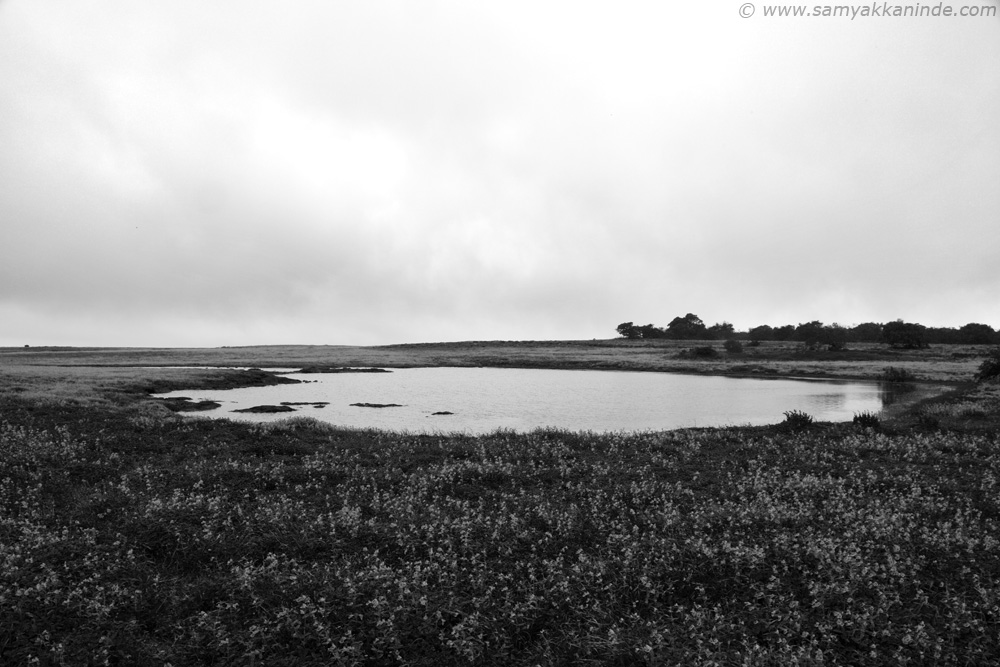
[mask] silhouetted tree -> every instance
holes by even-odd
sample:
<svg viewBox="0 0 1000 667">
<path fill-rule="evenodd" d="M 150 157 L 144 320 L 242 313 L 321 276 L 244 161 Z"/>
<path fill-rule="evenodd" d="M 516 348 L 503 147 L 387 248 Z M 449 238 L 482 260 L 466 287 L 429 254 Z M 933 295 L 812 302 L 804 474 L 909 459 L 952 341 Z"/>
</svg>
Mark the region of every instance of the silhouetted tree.
<svg viewBox="0 0 1000 667">
<path fill-rule="evenodd" d="M 965 325 L 958 330 L 959 339 L 962 343 L 969 344 L 991 344 L 999 341 L 996 333 L 990 325 L 975 323 L 970 323 Z"/>
<path fill-rule="evenodd" d="M 926 340 L 926 328 L 920 324 L 903 322 L 902 320 L 897 320 L 883 325 L 883 341 L 893 347 L 911 349 L 924 348 L 929 346 Z"/>
<path fill-rule="evenodd" d="M 818 320 L 806 323 L 801 323 L 795 328 L 794 339 L 801 341 L 810 347 L 818 345 L 821 341 L 823 330 L 823 323 Z"/>
<path fill-rule="evenodd" d="M 878 323 L 869 322 L 856 325 L 849 330 L 848 335 L 850 341 L 855 342 L 866 342 L 877 343 L 882 341 L 882 325 Z"/>
<path fill-rule="evenodd" d="M 623 322 L 615 329 L 620 336 L 630 339 L 648 339 L 667 338 L 685 340 L 710 339 L 741 339 L 756 342 L 764 340 L 782 341 L 799 340 L 811 347 L 823 344 L 834 350 L 845 349 L 848 342 L 884 342 L 894 347 L 921 348 L 934 344 L 1000 344 L 1000 332 L 985 324 L 970 322 L 959 329 L 946 327 L 932 328 L 899 320 L 883 324 L 868 322 L 846 328 L 838 324 L 826 325 L 817 320 L 805 323 L 775 327 L 764 325 L 754 327 L 745 332 L 736 332 L 732 324 L 724 321 L 707 327 L 697 315 L 689 313 L 682 317 L 675 317 L 665 329 L 649 324 L 638 326 L 631 322 Z"/>
<path fill-rule="evenodd" d="M 641 337 L 644 339 L 652 339 L 665 338 L 666 334 L 664 330 L 652 324 L 647 324 L 639 327 Z"/>
<path fill-rule="evenodd" d="M 941 344 L 955 344 L 963 342 L 960 334 L 958 330 L 954 328 L 940 327 L 925 327 L 924 332 L 924 339 L 926 343 Z"/>
<path fill-rule="evenodd" d="M 616 328 L 617 333 L 622 337 L 629 339 L 636 339 L 641 338 L 641 333 L 638 327 L 633 324 L 633 322 L 624 322 Z"/>
<path fill-rule="evenodd" d="M 692 313 L 688 313 L 683 317 L 675 317 L 668 325 L 666 329 L 666 333 L 668 337 L 675 339 L 689 340 L 694 339 L 704 339 L 708 337 L 707 329 L 702 320 L 696 315 Z"/>
<path fill-rule="evenodd" d="M 779 327 L 773 328 L 773 340 L 780 341 L 784 341 L 791 340 L 796 332 L 796 327 L 790 324 Z"/>
<path fill-rule="evenodd" d="M 767 325 L 762 325 L 751 328 L 748 333 L 748 337 L 752 341 L 775 340 L 773 339 L 774 332 L 773 328 Z"/>
<path fill-rule="evenodd" d="M 725 322 L 713 324 L 707 331 L 710 337 L 714 339 L 725 339 L 732 338 L 735 333 L 734 327 L 731 323 L 723 321 Z"/>
<path fill-rule="evenodd" d="M 846 349 L 848 338 L 848 330 L 844 327 L 834 322 L 833 324 L 823 327 L 820 336 L 820 343 L 827 346 L 829 350 L 833 351 Z"/>
</svg>

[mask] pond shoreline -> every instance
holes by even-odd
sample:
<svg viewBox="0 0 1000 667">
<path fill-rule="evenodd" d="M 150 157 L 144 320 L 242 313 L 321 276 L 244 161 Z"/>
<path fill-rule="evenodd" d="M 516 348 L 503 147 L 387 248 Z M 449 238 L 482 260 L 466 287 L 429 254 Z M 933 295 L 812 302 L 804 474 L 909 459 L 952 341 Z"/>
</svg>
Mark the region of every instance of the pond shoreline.
<svg viewBox="0 0 1000 667">
<path fill-rule="evenodd" d="M 478 435 L 501 427 L 523 432 L 544 427 L 603 432 L 665 430 L 703 426 L 707 428 L 778 423 L 789 410 L 807 412 L 818 422 L 841 423 L 859 414 L 898 414 L 912 405 L 951 390 L 948 386 L 887 385 L 867 379 L 788 377 L 619 371 L 616 378 L 605 378 L 601 368 L 578 374 L 561 369 L 438 366 L 398 369 L 399 377 L 371 382 L 365 378 L 323 377 L 284 389 L 240 391 L 239 372 L 227 375 L 233 391 L 225 391 L 216 377 L 210 388 L 187 385 L 151 395 L 154 401 L 172 401 L 181 393 L 227 404 L 227 409 L 200 413 L 203 417 L 234 419 L 237 413 L 287 412 L 296 417 L 286 406 L 303 404 L 319 407 L 315 402 L 322 400 L 323 411 L 306 410 L 311 418 L 350 428 L 370 428 L 419 432 L 438 431 L 422 418 L 446 409 L 462 416 L 449 429 Z M 346 407 L 402 407 L 400 414 L 361 417 Z M 173 410 L 187 405 L 163 403 Z M 252 419 L 270 421 L 280 415 Z"/>
<path fill-rule="evenodd" d="M 856 344 L 849 350 L 837 352 L 810 350 L 797 343 L 765 342 L 738 355 L 723 352 L 718 341 L 631 341 L 611 339 L 588 341 L 478 341 L 447 343 L 422 343 L 381 346 L 319 346 L 301 345 L 204 348 L 0 348 L 0 380 L 32 395 L 64 395 L 75 400 L 96 400 L 117 403 L 146 402 L 150 394 L 182 390 L 226 389 L 300 382 L 284 376 L 292 369 L 319 368 L 484 368 L 611 371 L 678 374 L 735 378 L 822 381 L 877 381 L 888 368 L 905 371 L 916 380 L 919 390 L 902 397 L 885 413 L 890 420 L 927 402 L 955 400 L 974 386 L 970 381 L 988 350 L 987 346 L 941 345 L 926 350 L 898 350 L 875 344 Z M 703 344 L 719 348 L 713 358 L 692 358 L 690 350 Z"/>
</svg>

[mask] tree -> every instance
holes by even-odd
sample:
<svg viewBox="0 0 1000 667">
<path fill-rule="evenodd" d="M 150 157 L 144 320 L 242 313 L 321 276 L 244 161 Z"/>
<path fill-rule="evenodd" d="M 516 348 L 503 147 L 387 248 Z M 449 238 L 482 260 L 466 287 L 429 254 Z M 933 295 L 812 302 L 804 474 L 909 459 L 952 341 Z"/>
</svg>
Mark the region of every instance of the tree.
<svg viewBox="0 0 1000 667">
<path fill-rule="evenodd" d="M 907 323 L 901 320 L 887 323 L 883 326 L 883 341 L 892 347 L 911 349 L 915 349 L 928 347 L 926 340 L 926 328 L 920 324 L 912 323 Z"/>
<path fill-rule="evenodd" d="M 878 323 L 870 322 L 856 325 L 849 330 L 848 335 L 851 342 L 867 342 L 876 343 L 882 341 L 882 325 Z"/>
<path fill-rule="evenodd" d="M 696 315 L 692 313 L 688 313 L 683 317 L 675 317 L 668 325 L 666 329 L 666 333 L 668 337 L 681 340 L 702 339 L 708 338 L 708 331 L 702 320 Z"/>
<path fill-rule="evenodd" d="M 759 325 L 761 326 L 754 327 L 749 330 L 748 335 L 751 341 L 774 340 L 774 330 L 768 325 Z"/>
<path fill-rule="evenodd" d="M 731 323 L 723 321 L 725 322 L 714 324 L 706 330 L 711 338 L 717 339 L 721 338 L 725 339 L 732 338 L 735 334 L 734 326 Z"/>
<path fill-rule="evenodd" d="M 650 323 L 639 327 L 640 335 L 642 339 L 652 339 L 665 338 L 666 334 L 664 330 Z"/>
<path fill-rule="evenodd" d="M 786 341 L 792 339 L 797 328 L 790 324 L 779 327 L 773 329 L 773 340 L 780 341 Z"/>
<path fill-rule="evenodd" d="M 818 320 L 806 323 L 801 323 L 795 328 L 794 339 L 801 341 L 810 347 L 818 345 L 821 341 L 823 330 L 823 323 Z"/>
<path fill-rule="evenodd" d="M 954 328 L 944 327 L 926 327 L 924 333 L 924 339 L 926 343 L 941 344 L 956 344 L 964 342 L 958 330 Z"/>
<path fill-rule="evenodd" d="M 616 330 L 619 335 L 627 339 L 636 339 L 641 338 L 641 334 L 639 328 L 634 325 L 633 322 L 625 322 L 617 326 Z"/>
<path fill-rule="evenodd" d="M 997 334 L 990 325 L 975 323 L 970 323 L 965 325 L 958 330 L 959 337 L 962 343 L 969 344 L 990 344 L 998 341 Z"/>
<path fill-rule="evenodd" d="M 820 343 L 826 345 L 830 351 L 845 350 L 848 339 L 848 330 L 844 327 L 834 322 L 833 324 L 823 327 L 820 338 Z"/>
</svg>

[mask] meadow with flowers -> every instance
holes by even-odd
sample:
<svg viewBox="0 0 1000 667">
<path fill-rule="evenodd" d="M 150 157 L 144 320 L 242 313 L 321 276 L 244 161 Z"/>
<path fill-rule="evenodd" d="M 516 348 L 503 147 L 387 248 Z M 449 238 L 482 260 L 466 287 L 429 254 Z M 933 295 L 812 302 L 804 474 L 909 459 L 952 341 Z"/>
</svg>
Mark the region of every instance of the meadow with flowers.
<svg viewBox="0 0 1000 667">
<path fill-rule="evenodd" d="M 479 436 L 429 435 L 342 429 L 302 417 L 263 425 L 181 417 L 144 397 L 135 383 L 90 400 L 64 392 L 45 397 L 34 390 L 14 391 L 7 376 L 0 397 L 0 665 L 776 665 L 991 664 L 1000 659 L 1000 384 L 985 382 L 911 411 L 894 423 L 868 418 L 840 425 L 790 420 L 773 426 L 606 434 L 549 430 Z"/>
</svg>

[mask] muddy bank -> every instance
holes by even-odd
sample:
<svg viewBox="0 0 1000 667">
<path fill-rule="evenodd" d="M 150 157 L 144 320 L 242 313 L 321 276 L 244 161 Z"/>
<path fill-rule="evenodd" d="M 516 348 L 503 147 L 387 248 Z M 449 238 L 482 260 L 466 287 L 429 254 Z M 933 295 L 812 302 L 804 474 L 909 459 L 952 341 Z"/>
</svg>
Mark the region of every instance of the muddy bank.
<svg viewBox="0 0 1000 667">
<path fill-rule="evenodd" d="M 149 394 L 167 393 L 171 391 L 184 390 L 219 390 L 249 387 L 258 387 L 288 384 L 300 384 L 302 381 L 284 376 L 270 371 L 255 368 L 247 370 L 232 369 L 228 370 L 195 371 L 189 379 L 152 379 L 142 385 L 141 390 Z"/>
<path fill-rule="evenodd" d="M 882 420 L 889 422 L 897 421 L 909 415 L 915 407 L 923 403 L 934 400 L 953 393 L 957 393 L 968 390 L 972 385 L 913 383 L 901 387 L 897 387 L 895 392 L 890 391 L 889 398 L 882 410 Z"/>
<path fill-rule="evenodd" d="M 195 401 L 190 397 L 175 397 L 159 399 L 165 407 L 174 412 L 197 412 L 213 410 L 222 406 L 219 402 L 209 400 Z"/>
</svg>

